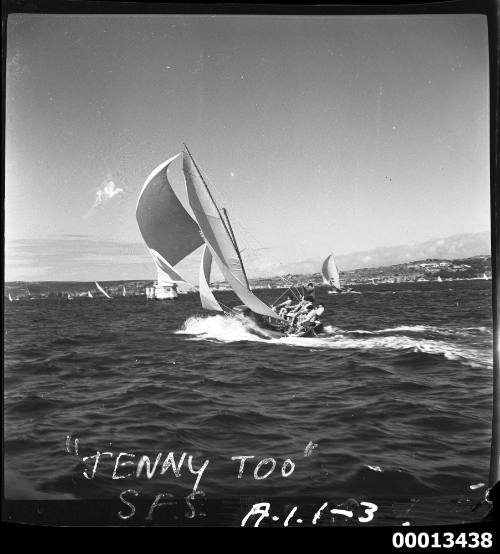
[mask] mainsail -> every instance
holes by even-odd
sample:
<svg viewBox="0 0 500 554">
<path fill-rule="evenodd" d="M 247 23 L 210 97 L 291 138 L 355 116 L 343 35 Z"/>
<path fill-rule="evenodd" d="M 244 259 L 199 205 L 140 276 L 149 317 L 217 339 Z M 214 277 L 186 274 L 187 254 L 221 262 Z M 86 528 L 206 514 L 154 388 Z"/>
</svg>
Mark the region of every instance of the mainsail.
<svg viewBox="0 0 500 554">
<path fill-rule="evenodd" d="M 110 298 L 111 298 L 108 293 L 104 290 L 98 282 L 95 282 L 97 288 L 105 297 Z"/>
<path fill-rule="evenodd" d="M 224 220 L 209 190 L 201 173 L 187 149 L 183 152 L 183 168 L 189 202 L 199 226 L 204 240 L 222 274 L 234 292 L 246 306 L 256 313 L 276 319 L 282 319 L 273 310 L 250 291 L 241 259 L 229 226 Z"/>
<path fill-rule="evenodd" d="M 126 296 L 126 289 L 124 285 L 122 285 L 123 289 L 122 287 L 122 296 Z"/>
<path fill-rule="evenodd" d="M 167 285 L 176 282 L 185 282 L 184 278 L 172 267 L 204 243 L 198 227 L 181 203 L 177 197 L 169 182 L 167 174 L 169 166 L 180 154 L 179 153 L 161 164 L 149 175 L 140 193 L 136 209 L 136 217 L 140 231 L 154 261 L 157 268 L 159 285 Z"/>
<path fill-rule="evenodd" d="M 339 274 L 333 255 L 334 254 L 330 254 L 323 263 L 322 268 L 322 276 L 324 284 L 331 286 L 337 290 L 341 289 Z"/>
<path fill-rule="evenodd" d="M 212 247 L 216 255 L 239 281 L 247 286 L 247 281 L 245 276 L 240 257 L 236 249 L 228 228 L 227 223 L 223 220 L 222 215 L 206 185 L 200 172 L 190 155 L 184 151 L 183 166 L 189 202 L 202 233 L 206 243 Z"/>
<path fill-rule="evenodd" d="M 199 289 L 201 304 L 204 309 L 215 311 L 223 311 L 219 303 L 214 296 L 209 286 L 212 261 L 212 256 L 209 248 L 205 244 L 203 251 L 200 268 L 199 281 Z"/>
</svg>

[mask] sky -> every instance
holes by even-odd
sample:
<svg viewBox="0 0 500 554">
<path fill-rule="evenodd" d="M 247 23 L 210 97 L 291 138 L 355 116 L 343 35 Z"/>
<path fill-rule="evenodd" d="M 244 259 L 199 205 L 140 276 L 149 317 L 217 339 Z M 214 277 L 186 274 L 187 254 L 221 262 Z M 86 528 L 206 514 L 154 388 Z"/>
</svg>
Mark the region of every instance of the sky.
<svg viewBox="0 0 500 554">
<path fill-rule="evenodd" d="M 136 199 L 150 171 L 181 150 L 185 141 L 213 187 L 216 198 L 228 209 L 250 276 L 271 275 L 300 266 L 304 260 L 322 261 L 330 252 L 340 255 L 427 241 L 459 234 L 489 232 L 489 115 L 487 22 L 483 15 L 344 16 L 80 15 L 12 14 L 7 29 L 5 234 L 6 246 L 6 280 L 59 280 L 154 279 L 155 270 L 135 220 Z M 186 201 L 180 160 L 172 165 L 169 176 L 181 200 Z M 200 250 L 177 266 L 196 281 Z"/>
</svg>

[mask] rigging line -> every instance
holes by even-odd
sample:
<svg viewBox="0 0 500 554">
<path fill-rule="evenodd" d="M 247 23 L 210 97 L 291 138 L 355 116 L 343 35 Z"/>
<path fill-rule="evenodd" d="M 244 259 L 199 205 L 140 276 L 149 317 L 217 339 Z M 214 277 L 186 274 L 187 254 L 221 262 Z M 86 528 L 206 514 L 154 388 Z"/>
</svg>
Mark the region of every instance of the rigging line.
<svg viewBox="0 0 500 554">
<path fill-rule="evenodd" d="M 234 208 L 234 203 L 226 197 L 224 193 L 218 189 L 218 188 L 208 176 L 206 171 L 202 174 L 190 152 L 186 144 L 184 144 L 188 153 L 193 161 L 195 166 L 199 173 L 220 216 L 220 212 L 216 203 L 208 187 L 208 184 L 217 192 L 224 204 L 229 204 Z M 233 218 L 236 224 L 243 232 L 247 239 L 253 240 L 257 247 L 263 251 L 264 247 L 237 218 Z M 276 276 L 283 281 L 294 294 L 296 298 L 300 298 L 300 291 L 295 283 L 283 275 Z M 243 270 L 246 276 L 241 256 L 239 255 Z M 280 265 L 284 266 L 282 260 L 277 260 Z M 298 295 L 291 289 L 296 288 Z M 224 220 L 223 223 L 226 228 Z M 230 236 L 232 241 L 231 234 Z"/>
<path fill-rule="evenodd" d="M 231 223 L 228 217 L 226 208 L 222 208 L 228 224 L 230 232 L 230 238 L 232 242 L 238 256 L 248 288 L 250 288 L 248 279 L 241 256 L 241 251 L 238 247 L 233 229 L 232 228 Z M 243 234 L 247 236 L 247 238 L 252 239 L 260 249 L 265 249 L 248 231 L 237 219 L 236 221 L 237 225 L 243 230 Z M 216 186 L 212 184 L 210 180 L 207 177 L 207 182 L 218 191 L 221 197 L 224 201 L 224 195 L 218 190 Z M 287 286 L 291 282 L 281 276 L 277 276 L 284 281 Z"/>
<path fill-rule="evenodd" d="M 274 275 L 277 278 L 284 284 L 286 288 L 290 290 L 293 288 L 297 288 L 294 282 L 286 277 L 286 276 L 282 274 Z M 264 250 L 265 248 L 249 233 L 248 233 L 246 228 L 242 224 L 238 222 L 239 227 L 243 229 L 244 233 L 243 233 L 247 239 L 252 240 L 257 246 L 256 250 Z M 284 266 L 283 262 L 277 259 L 279 265 Z M 297 289 L 297 293 L 301 294 L 298 289 Z M 264 258 L 267 256 L 260 255 Z M 298 296 L 292 291 L 296 297 Z"/>
<path fill-rule="evenodd" d="M 209 188 L 204 176 L 201 171 L 188 148 L 186 144 L 183 143 L 185 148 L 193 163 L 201 179 L 212 202 L 217 212 L 226 232 L 234 247 L 238 256 L 242 269 L 244 275 L 248 285 L 248 281 L 246 278 L 246 274 L 240 254 L 233 239 L 226 223 L 222 216 L 218 206 Z"/>
<path fill-rule="evenodd" d="M 248 240 L 254 242 L 255 246 L 257 247 L 256 250 L 267 250 L 258 239 L 252 235 L 246 226 L 236 218 L 235 221 L 238 226 L 241 229 Z M 287 285 L 292 286 L 290 287 L 296 286 L 294 282 L 286 277 L 285 275 L 281 274 L 276 276 L 283 282 Z M 279 265 L 284 266 L 283 260 L 277 259 Z"/>
<path fill-rule="evenodd" d="M 288 290 L 292 290 L 290 289 L 291 288 L 287 289 L 275 300 L 274 299 L 273 305 L 285 295 L 288 291 Z"/>
<path fill-rule="evenodd" d="M 231 235 L 230 237 L 233 243 L 233 247 L 234 247 L 238 256 L 241 266 L 245 280 L 247 288 L 250 290 L 249 280 L 248 279 L 241 255 L 230 221 L 226 209 L 222 207 L 222 210 L 226 218 L 227 222 Z"/>
</svg>

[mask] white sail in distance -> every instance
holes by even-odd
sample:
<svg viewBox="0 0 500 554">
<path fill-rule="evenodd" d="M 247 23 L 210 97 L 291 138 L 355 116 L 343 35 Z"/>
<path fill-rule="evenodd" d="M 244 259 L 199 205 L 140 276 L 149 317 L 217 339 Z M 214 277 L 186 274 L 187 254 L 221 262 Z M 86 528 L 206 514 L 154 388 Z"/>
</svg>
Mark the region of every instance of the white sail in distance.
<svg viewBox="0 0 500 554">
<path fill-rule="evenodd" d="M 341 289 L 339 273 L 334 259 L 333 254 L 330 254 L 323 263 L 321 272 L 324 284 L 331 286 L 338 290 Z"/>
<path fill-rule="evenodd" d="M 199 291 L 202 307 L 207 310 L 223 312 L 223 310 L 210 288 L 210 277 L 212 262 L 212 255 L 207 245 L 204 245 L 200 266 L 199 281 Z"/>
<path fill-rule="evenodd" d="M 157 269 L 159 285 L 170 285 L 174 283 L 187 282 L 181 274 L 173 267 L 204 243 L 198 226 L 182 205 L 171 186 L 167 175 L 169 166 L 181 154 L 177 154 L 155 168 L 148 177 L 139 195 L 136 210 L 136 218 L 142 236 L 149 250 Z"/>
<path fill-rule="evenodd" d="M 102 287 L 98 282 L 95 282 L 97 289 L 107 298 L 111 298 L 111 297 Z"/>
<path fill-rule="evenodd" d="M 126 296 L 126 289 L 124 285 L 122 285 L 123 289 L 122 287 L 122 296 Z"/>
<path fill-rule="evenodd" d="M 93 296 L 91 292 L 89 290 L 87 294 L 87 295 L 89 298 L 93 298 Z"/>
<path fill-rule="evenodd" d="M 189 202 L 199 226 L 206 244 L 209 248 L 214 260 L 228 284 L 244 304 L 254 312 L 263 315 L 276 319 L 282 320 L 269 306 L 259 299 L 249 290 L 245 274 L 239 256 L 227 225 L 222 218 L 221 214 L 210 193 L 200 172 L 189 153 L 186 150 L 183 154 L 183 166 Z"/>
</svg>

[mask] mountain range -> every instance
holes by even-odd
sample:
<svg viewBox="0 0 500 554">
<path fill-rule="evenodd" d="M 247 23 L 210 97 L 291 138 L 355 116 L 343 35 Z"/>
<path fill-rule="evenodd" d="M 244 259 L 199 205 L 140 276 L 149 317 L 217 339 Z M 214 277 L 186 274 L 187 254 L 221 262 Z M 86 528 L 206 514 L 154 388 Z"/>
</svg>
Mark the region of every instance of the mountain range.
<svg viewBox="0 0 500 554">
<path fill-rule="evenodd" d="M 370 250 L 351 253 L 343 255 L 334 255 L 338 268 L 342 271 L 372 267 L 386 266 L 418 260 L 423 260 L 431 258 L 444 259 L 458 259 L 472 257 L 478 255 L 489 255 L 491 251 L 491 240 L 489 232 L 479 232 L 454 235 L 444 238 L 433 239 L 413 244 L 381 247 Z M 283 264 L 284 273 L 300 274 L 318 272 L 321 264 L 322 260 L 310 258 L 302 261 L 289 264 Z M 325 252 L 325 258 L 329 253 Z"/>
</svg>

